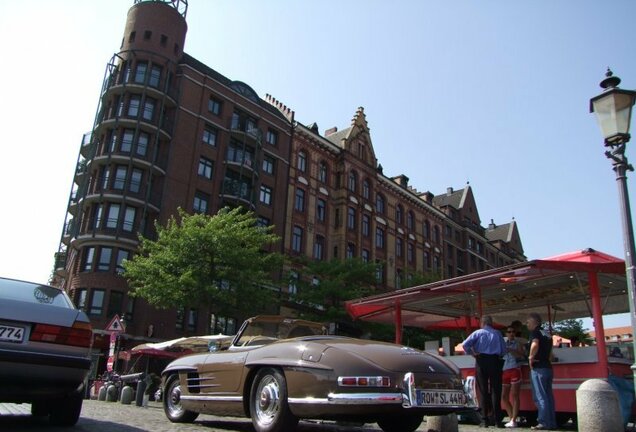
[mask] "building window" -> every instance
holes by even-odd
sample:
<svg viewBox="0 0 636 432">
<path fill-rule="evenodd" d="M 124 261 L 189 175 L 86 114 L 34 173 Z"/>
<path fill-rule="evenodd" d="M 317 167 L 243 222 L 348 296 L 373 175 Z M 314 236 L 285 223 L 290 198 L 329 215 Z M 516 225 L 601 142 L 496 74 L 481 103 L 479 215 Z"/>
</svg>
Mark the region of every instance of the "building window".
<svg viewBox="0 0 636 432">
<path fill-rule="evenodd" d="M 125 129 L 122 136 L 120 148 L 120 151 L 126 153 L 131 152 L 133 141 L 134 135 L 134 131 L 130 129 Z M 112 136 L 115 137 L 115 135 Z"/>
<path fill-rule="evenodd" d="M 147 153 L 148 144 L 149 140 L 149 136 L 148 134 L 144 132 L 140 132 L 137 140 L 136 153 L 141 156 L 145 156 Z"/>
<path fill-rule="evenodd" d="M 153 118 L 154 111 L 155 105 L 155 100 L 151 98 L 146 98 L 144 102 L 144 106 L 142 116 L 143 119 L 151 122 Z"/>
<path fill-rule="evenodd" d="M 297 169 L 302 172 L 306 172 L 306 164 L 307 162 L 305 153 L 301 151 L 301 152 L 298 153 L 297 158 Z"/>
<path fill-rule="evenodd" d="M 157 65 L 153 65 L 151 69 L 149 80 L 149 86 L 156 88 L 159 87 L 161 76 L 162 69 L 161 67 Z"/>
<path fill-rule="evenodd" d="M 430 240 L 431 236 L 431 226 L 429 221 L 427 219 L 424 223 L 423 230 L 424 239 L 426 240 Z"/>
<path fill-rule="evenodd" d="M 376 279 L 377 283 L 382 284 L 384 283 L 384 276 L 385 272 L 384 269 L 384 265 L 381 261 L 376 261 Z"/>
<path fill-rule="evenodd" d="M 182 330 L 184 326 L 185 315 L 185 311 L 184 308 L 180 308 L 176 310 L 175 328 L 178 330 Z"/>
<path fill-rule="evenodd" d="M 92 296 L 89 310 L 87 314 L 94 315 L 102 315 L 103 311 L 103 307 L 105 291 L 101 289 L 96 289 L 92 291 Z"/>
<path fill-rule="evenodd" d="M 219 116 L 221 112 L 221 108 L 222 102 L 217 99 L 211 97 L 208 102 L 208 111 L 217 116 Z"/>
<path fill-rule="evenodd" d="M 122 229 L 127 232 L 132 232 L 134 227 L 134 223 L 136 212 L 136 208 L 130 206 L 126 206 L 125 210 L 124 219 L 122 225 Z"/>
<path fill-rule="evenodd" d="M 301 212 L 304 212 L 305 206 L 305 192 L 303 189 L 298 188 L 296 189 L 295 198 L 294 210 Z"/>
<path fill-rule="evenodd" d="M 370 234 L 370 218 L 368 215 L 364 214 L 362 216 L 362 235 L 367 238 Z"/>
<path fill-rule="evenodd" d="M 81 288 L 83 289 L 79 289 L 76 295 L 75 303 L 77 308 L 83 311 L 86 311 L 87 295 L 87 289 Z"/>
<path fill-rule="evenodd" d="M 278 137 L 278 133 L 272 129 L 268 129 L 266 135 L 266 142 L 271 145 L 275 146 L 277 145 Z"/>
<path fill-rule="evenodd" d="M 315 240 L 313 253 L 313 257 L 318 260 L 323 260 L 324 258 L 325 239 L 322 235 L 317 235 Z"/>
<path fill-rule="evenodd" d="M 357 192 L 356 191 L 357 181 L 357 177 L 356 172 L 352 171 L 349 173 L 348 182 L 348 189 L 353 193 Z"/>
<path fill-rule="evenodd" d="M 102 189 L 108 189 L 109 187 L 110 175 L 110 171 L 109 167 L 103 167 L 102 176 Z"/>
<path fill-rule="evenodd" d="M 241 143 L 235 140 L 231 140 L 230 145 L 227 150 L 227 160 L 235 163 L 242 164 L 251 168 L 252 166 L 252 162 L 254 159 L 254 149 L 248 146 L 245 146 Z"/>
<path fill-rule="evenodd" d="M 112 317 L 117 314 L 122 314 L 123 310 L 122 309 L 124 297 L 124 293 L 120 291 L 116 291 L 112 290 L 109 294 L 109 298 L 106 317 Z"/>
<path fill-rule="evenodd" d="M 103 206 L 102 204 L 98 204 L 95 209 L 94 218 L 93 228 L 96 229 L 100 229 L 103 215 Z"/>
<path fill-rule="evenodd" d="M 112 247 L 101 247 L 98 260 L 97 271 L 105 272 L 110 270 L 110 266 L 112 254 Z"/>
<path fill-rule="evenodd" d="M 428 251 L 424 251 L 423 256 L 423 265 L 425 270 L 430 268 L 431 267 L 430 254 Z"/>
<path fill-rule="evenodd" d="M 139 109 L 141 104 L 141 100 L 139 96 L 131 96 L 129 102 L 127 114 L 130 117 L 137 117 L 139 114 Z"/>
<path fill-rule="evenodd" d="M 188 318 L 187 323 L 188 331 L 195 331 L 197 326 L 198 316 L 198 311 L 195 309 L 189 309 L 188 314 Z"/>
<path fill-rule="evenodd" d="M 441 240 L 440 237 L 440 230 L 438 226 L 435 226 L 433 230 L 433 234 L 434 242 L 437 244 L 439 244 Z"/>
<path fill-rule="evenodd" d="M 454 255 L 454 249 L 452 245 L 451 244 L 447 244 L 447 258 L 450 260 L 452 260 Z"/>
<path fill-rule="evenodd" d="M 363 198 L 368 200 L 370 197 L 370 186 L 369 181 L 365 179 L 363 182 L 362 186 L 362 190 Z"/>
<path fill-rule="evenodd" d="M 270 219 L 266 217 L 258 215 L 256 222 L 257 226 L 264 227 L 268 227 L 271 223 Z"/>
<path fill-rule="evenodd" d="M 396 223 L 400 225 L 404 224 L 403 223 L 403 208 L 399 203 L 396 207 L 395 217 L 396 219 Z"/>
<path fill-rule="evenodd" d="M 412 263 L 414 262 L 414 247 L 413 243 L 409 243 L 411 242 L 407 243 L 407 262 Z"/>
<path fill-rule="evenodd" d="M 144 37 L 143 35 L 144 40 L 150 40 L 152 35 L 152 31 L 148 30 L 145 30 L 144 33 Z"/>
<path fill-rule="evenodd" d="M 414 214 L 413 212 L 409 210 L 407 213 L 407 227 L 410 231 L 411 230 L 414 228 L 415 224 L 415 219 Z"/>
<path fill-rule="evenodd" d="M 361 254 L 361 258 L 364 263 L 368 263 L 370 258 L 370 254 L 368 250 L 366 249 L 362 249 Z"/>
<path fill-rule="evenodd" d="M 208 179 L 212 179 L 213 167 L 213 161 L 203 157 L 200 157 L 200 159 L 198 167 L 198 175 L 204 177 Z"/>
<path fill-rule="evenodd" d="M 323 183 L 327 183 L 327 172 L 328 174 L 327 168 L 327 164 L 323 161 L 324 162 L 320 162 L 319 169 L 318 177 L 319 181 Z"/>
<path fill-rule="evenodd" d="M 127 168 L 124 166 L 118 166 L 116 169 L 115 177 L 113 185 L 113 189 L 118 190 L 123 190 L 125 186 L 127 174 Z"/>
<path fill-rule="evenodd" d="M 355 257 L 355 245 L 352 243 L 348 243 L 347 246 L 346 253 L 346 257 L 347 259 L 351 259 Z"/>
<path fill-rule="evenodd" d="M 138 62 L 136 68 L 135 73 L 134 82 L 138 84 L 144 84 L 145 82 L 148 65 L 146 62 Z"/>
<path fill-rule="evenodd" d="M 325 200 L 319 198 L 316 202 L 317 202 L 316 209 L 316 215 L 317 221 L 322 222 L 324 222 L 326 218 L 326 204 Z"/>
<path fill-rule="evenodd" d="M 272 203 L 272 190 L 269 186 L 261 185 L 260 190 L 260 202 L 265 204 L 267 205 L 271 205 Z"/>
<path fill-rule="evenodd" d="M 117 228 L 118 223 L 119 219 L 120 205 L 118 204 L 110 204 L 110 205 L 106 222 L 106 228 L 115 229 Z"/>
<path fill-rule="evenodd" d="M 269 156 L 264 156 L 262 166 L 262 171 L 268 174 L 273 174 L 274 172 L 274 166 L 275 162 L 274 158 L 273 158 Z"/>
<path fill-rule="evenodd" d="M 194 212 L 206 214 L 208 210 L 209 196 L 203 192 L 197 191 L 194 197 L 193 208 Z"/>
<path fill-rule="evenodd" d="M 402 238 L 398 237 L 396 239 L 396 256 L 399 258 L 403 256 L 403 242 Z"/>
<path fill-rule="evenodd" d="M 95 248 L 93 247 L 89 247 L 85 249 L 83 265 L 82 266 L 82 270 L 85 271 L 91 271 L 93 267 L 93 264 L 95 252 Z"/>
<path fill-rule="evenodd" d="M 209 126 L 206 126 L 203 132 L 202 141 L 206 144 L 213 146 L 216 146 L 217 134 L 217 129 Z"/>
<path fill-rule="evenodd" d="M 376 197 L 376 212 L 380 214 L 384 214 L 385 210 L 385 202 L 383 196 L 379 194 L 377 194 Z"/>
<path fill-rule="evenodd" d="M 124 269 L 123 265 L 123 261 L 129 259 L 130 253 L 130 251 L 123 249 L 119 249 L 117 254 L 116 261 L 116 272 L 119 274 L 123 273 Z"/>
<path fill-rule="evenodd" d="M 139 169 L 135 168 L 134 168 L 131 173 L 131 177 L 129 186 L 129 190 L 134 193 L 138 193 L 140 191 L 142 180 L 143 175 L 143 171 Z"/>
<path fill-rule="evenodd" d="M 347 228 L 353 231 L 356 227 L 356 211 L 353 207 L 348 207 L 347 220 Z"/>
<path fill-rule="evenodd" d="M 297 226 L 293 226 L 292 239 L 292 250 L 295 252 L 301 252 L 302 248 L 303 230 L 303 229 Z"/>
<path fill-rule="evenodd" d="M 395 288 L 399 290 L 400 289 L 402 288 L 402 278 L 403 278 L 401 269 L 399 269 L 396 271 L 395 284 Z"/>
<path fill-rule="evenodd" d="M 294 271 L 290 271 L 289 277 L 288 288 L 288 293 L 291 294 L 297 294 L 298 292 L 298 284 L 299 276 L 298 272 Z"/>
<path fill-rule="evenodd" d="M 382 249 L 384 248 L 385 236 L 385 232 L 383 228 L 377 226 L 376 231 L 376 248 Z"/>
<path fill-rule="evenodd" d="M 438 273 L 440 272 L 441 265 L 439 255 L 438 257 L 437 255 L 433 257 L 433 266 L 434 270 Z"/>
</svg>

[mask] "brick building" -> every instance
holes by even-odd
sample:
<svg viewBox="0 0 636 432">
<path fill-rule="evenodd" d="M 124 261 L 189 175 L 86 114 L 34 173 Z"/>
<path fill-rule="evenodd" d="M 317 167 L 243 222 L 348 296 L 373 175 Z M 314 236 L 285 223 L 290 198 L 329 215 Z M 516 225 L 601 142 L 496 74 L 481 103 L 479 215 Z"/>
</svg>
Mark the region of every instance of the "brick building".
<svg viewBox="0 0 636 432">
<path fill-rule="evenodd" d="M 132 341 L 163 340 L 191 334 L 233 333 L 238 323 L 234 317 L 218 317 L 213 310 L 158 310 L 128 295 L 128 286 L 121 274 L 121 262 L 132 257 L 138 248 L 137 232 L 152 239 L 155 221 L 163 224 L 180 209 L 212 215 L 225 205 L 241 205 L 255 211 L 261 223 L 274 226 L 274 232 L 283 239 L 276 251 L 324 260 L 357 257 L 377 263 L 379 290 L 399 289 L 413 272 L 435 272 L 447 278 L 525 260 L 516 222 L 482 228 L 471 186 L 437 195 L 410 187 L 407 175 L 386 176 L 375 155 L 364 110 L 359 108 L 346 129 L 331 128 L 321 135 L 317 125 L 297 122 L 293 111 L 268 94 L 262 100 L 249 85 L 228 78 L 185 53 L 187 1 L 136 0 L 129 11 L 120 50 L 108 62 L 92 131 L 83 137 L 52 282 L 65 288 L 79 307 L 87 311 L 96 329 L 103 329 L 115 314 L 120 314 L 126 322 L 126 338 Z M 292 285 L 280 283 L 283 294 Z"/>
</svg>

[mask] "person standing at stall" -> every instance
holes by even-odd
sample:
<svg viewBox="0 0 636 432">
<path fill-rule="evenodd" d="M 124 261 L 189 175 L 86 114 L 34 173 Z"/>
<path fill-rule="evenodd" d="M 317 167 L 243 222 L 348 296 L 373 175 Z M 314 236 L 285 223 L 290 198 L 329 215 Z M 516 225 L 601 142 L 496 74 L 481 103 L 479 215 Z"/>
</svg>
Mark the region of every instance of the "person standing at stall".
<svg viewBox="0 0 636 432">
<path fill-rule="evenodd" d="M 535 430 L 551 430 L 557 428 L 555 413 L 555 406 L 552 386 L 553 380 L 553 372 L 551 362 L 552 338 L 544 334 L 541 330 L 542 321 L 540 315 L 536 313 L 529 313 L 526 323 L 530 333 L 530 347 L 528 359 L 529 366 L 533 399 L 538 411 L 538 424 L 530 429 Z"/>
<path fill-rule="evenodd" d="M 512 324 L 506 328 L 506 337 L 505 339 L 507 351 L 504 357 L 504 361 L 502 379 L 502 395 L 501 402 L 503 409 L 507 412 L 510 419 L 504 426 L 507 428 L 516 428 L 517 424 L 516 420 L 519 412 L 520 400 L 520 391 L 522 375 L 518 362 L 524 358 L 524 346 L 520 341 L 516 339 L 516 331 Z"/>
<path fill-rule="evenodd" d="M 482 417 L 482 427 L 494 426 L 501 427 L 500 421 L 501 415 L 502 373 L 503 362 L 502 358 L 506 352 L 506 345 L 500 332 L 493 328 L 492 316 L 485 315 L 480 319 L 481 328 L 470 334 L 462 344 L 464 351 L 468 354 L 472 354 L 476 360 L 476 377 Z"/>
</svg>

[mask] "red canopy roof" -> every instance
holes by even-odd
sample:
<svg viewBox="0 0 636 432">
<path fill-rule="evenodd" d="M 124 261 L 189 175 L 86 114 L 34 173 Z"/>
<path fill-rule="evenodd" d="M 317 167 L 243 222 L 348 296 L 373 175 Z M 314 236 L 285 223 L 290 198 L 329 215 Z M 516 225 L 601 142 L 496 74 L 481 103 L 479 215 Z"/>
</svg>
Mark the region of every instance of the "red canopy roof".
<svg viewBox="0 0 636 432">
<path fill-rule="evenodd" d="M 400 314 L 402 325 L 426 328 L 463 317 L 473 317 L 481 315 L 491 315 L 496 322 L 507 323 L 523 318 L 530 312 L 537 312 L 546 318 L 558 320 L 591 316 L 590 296 L 588 288 L 590 274 L 597 274 L 601 296 L 604 306 L 603 314 L 627 312 L 625 265 L 623 260 L 592 249 L 514 264 L 481 272 L 346 302 L 347 311 L 353 318 L 386 323 L 396 323 L 396 309 Z"/>
</svg>

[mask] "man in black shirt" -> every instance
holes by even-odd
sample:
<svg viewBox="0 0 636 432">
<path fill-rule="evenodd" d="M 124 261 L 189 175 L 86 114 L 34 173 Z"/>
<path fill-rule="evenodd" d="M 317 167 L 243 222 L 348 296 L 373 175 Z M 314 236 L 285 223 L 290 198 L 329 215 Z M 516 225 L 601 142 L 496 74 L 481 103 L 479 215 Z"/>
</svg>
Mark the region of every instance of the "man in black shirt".
<svg viewBox="0 0 636 432">
<path fill-rule="evenodd" d="M 552 341 L 551 337 L 543 333 L 540 328 L 542 323 L 540 315 L 536 313 L 530 313 L 526 322 L 530 333 L 530 348 L 528 361 L 531 371 L 530 375 L 531 379 L 533 399 L 538 410 L 538 424 L 532 427 L 532 430 L 551 430 L 556 429 L 555 406 L 552 387 L 553 377 L 553 372 L 551 362 Z"/>
</svg>

